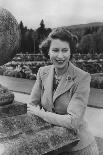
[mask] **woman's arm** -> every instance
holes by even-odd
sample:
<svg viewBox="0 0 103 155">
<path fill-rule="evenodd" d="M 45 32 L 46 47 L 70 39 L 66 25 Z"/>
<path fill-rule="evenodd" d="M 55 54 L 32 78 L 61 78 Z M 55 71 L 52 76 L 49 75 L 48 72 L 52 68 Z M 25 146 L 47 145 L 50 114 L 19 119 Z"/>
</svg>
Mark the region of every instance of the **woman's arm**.
<svg viewBox="0 0 103 155">
<path fill-rule="evenodd" d="M 62 115 L 51 112 L 45 111 L 43 108 L 41 109 L 37 106 L 38 107 L 33 106 L 29 107 L 28 111 L 29 109 L 30 111 L 31 112 L 39 117 L 40 117 L 47 122 L 51 124 L 54 124 L 55 125 L 64 127 L 69 128 L 73 128 L 72 124 L 71 123 L 71 119 L 69 115 Z"/>
<path fill-rule="evenodd" d="M 40 111 L 38 114 L 39 118 L 40 117 L 47 122 L 54 125 L 65 127 L 70 129 L 74 128 L 71 123 L 71 118 L 70 117 L 72 116 L 68 115 L 62 115 L 50 112 L 46 112 L 41 110 Z"/>
</svg>

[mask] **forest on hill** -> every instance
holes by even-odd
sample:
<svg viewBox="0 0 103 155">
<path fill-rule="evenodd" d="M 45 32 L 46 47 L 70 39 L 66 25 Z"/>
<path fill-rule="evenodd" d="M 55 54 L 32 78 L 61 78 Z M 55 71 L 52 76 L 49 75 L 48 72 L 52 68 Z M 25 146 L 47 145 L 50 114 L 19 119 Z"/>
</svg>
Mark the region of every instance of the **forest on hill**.
<svg viewBox="0 0 103 155">
<path fill-rule="evenodd" d="M 74 34 L 78 36 L 78 44 L 77 48 L 75 52 L 77 53 L 84 54 L 89 54 L 87 53 L 93 54 L 98 53 L 96 54 L 103 53 L 103 24 L 102 22 L 98 22 L 96 23 L 82 24 L 78 25 L 64 26 L 66 28 Z M 36 29 L 28 29 L 25 25 L 24 27 L 22 20 L 19 25 L 21 33 L 21 40 L 20 53 L 26 53 L 30 54 L 34 53 L 36 54 L 40 53 L 39 46 L 42 41 L 47 37 L 52 30 L 51 28 L 46 28 L 44 21 L 45 20 L 41 20 L 40 25 L 41 26 Z M 44 53 L 44 55 L 47 55 L 47 53 Z"/>
</svg>

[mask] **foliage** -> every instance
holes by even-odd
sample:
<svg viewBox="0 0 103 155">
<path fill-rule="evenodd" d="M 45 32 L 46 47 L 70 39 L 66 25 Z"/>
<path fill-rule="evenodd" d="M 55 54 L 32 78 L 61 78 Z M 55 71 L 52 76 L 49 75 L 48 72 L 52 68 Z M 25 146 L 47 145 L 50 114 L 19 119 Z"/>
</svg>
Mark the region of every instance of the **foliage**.
<svg viewBox="0 0 103 155">
<path fill-rule="evenodd" d="M 95 74 L 90 77 L 92 77 L 91 80 L 91 87 L 99 89 L 103 89 L 103 74 Z"/>
<path fill-rule="evenodd" d="M 41 20 L 40 25 L 40 27 L 35 30 L 31 29 L 29 29 L 23 25 L 23 24 L 22 20 L 19 25 L 21 32 L 21 44 L 20 51 L 23 53 L 30 53 L 28 54 L 33 53 L 40 53 L 39 46 L 42 41 L 46 38 L 51 31 L 51 28 L 45 28 L 44 20 Z"/>
<path fill-rule="evenodd" d="M 36 74 L 33 74 L 31 70 L 30 69 L 26 70 L 28 69 L 24 69 L 22 68 L 21 70 L 11 69 L 13 70 L 9 69 L 7 69 L 2 73 L 1 71 L 0 74 L 1 75 L 13 77 L 19 78 L 23 78 L 32 80 L 36 80 Z"/>
<path fill-rule="evenodd" d="M 94 54 L 93 53 L 97 52 L 98 53 L 102 53 L 103 51 L 103 32 L 101 31 L 91 34 L 84 35 L 81 40 L 79 44 L 78 49 L 79 52 L 85 54 L 90 53 Z"/>
<path fill-rule="evenodd" d="M 76 51 L 74 52 L 84 54 L 92 53 L 90 54 L 99 53 L 103 53 L 103 23 L 92 23 L 88 24 L 84 24 L 71 26 L 64 27 L 67 28 L 69 30 L 74 34 L 78 36 L 78 46 Z M 24 27 L 22 20 L 19 25 L 20 26 L 21 34 L 21 44 L 20 51 L 23 53 L 33 53 L 37 54 L 41 52 L 39 49 L 39 46 L 44 39 L 48 36 L 52 29 L 50 28 L 46 28 L 44 22 L 43 18 L 40 23 L 40 27 L 34 30 L 32 29 L 28 29 L 25 25 Z"/>
</svg>

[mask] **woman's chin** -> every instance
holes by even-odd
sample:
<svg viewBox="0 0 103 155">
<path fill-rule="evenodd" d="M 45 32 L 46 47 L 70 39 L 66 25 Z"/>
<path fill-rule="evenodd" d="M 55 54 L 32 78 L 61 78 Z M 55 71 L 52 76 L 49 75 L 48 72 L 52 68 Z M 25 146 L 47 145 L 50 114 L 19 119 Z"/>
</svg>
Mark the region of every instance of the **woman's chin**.
<svg viewBox="0 0 103 155">
<path fill-rule="evenodd" d="M 65 64 L 54 64 L 55 67 L 59 69 L 61 69 L 65 67 Z"/>
</svg>

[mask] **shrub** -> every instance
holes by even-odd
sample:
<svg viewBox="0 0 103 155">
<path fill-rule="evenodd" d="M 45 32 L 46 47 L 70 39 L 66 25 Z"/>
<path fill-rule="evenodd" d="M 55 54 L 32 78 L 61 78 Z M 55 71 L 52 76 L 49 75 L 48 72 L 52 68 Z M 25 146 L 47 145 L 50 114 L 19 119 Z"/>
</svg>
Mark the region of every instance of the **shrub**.
<svg viewBox="0 0 103 155">
<path fill-rule="evenodd" d="M 93 74 L 92 73 L 91 78 L 92 76 L 90 86 L 94 88 L 101 89 L 103 89 L 103 74 L 101 73 L 96 73 L 98 74 Z"/>
<path fill-rule="evenodd" d="M 36 80 L 36 74 L 31 74 L 29 78 L 31 80 Z"/>
<path fill-rule="evenodd" d="M 4 69 L 0 67 L 0 75 L 4 75 L 3 74 L 5 70 L 6 69 Z"/>
</svg>

